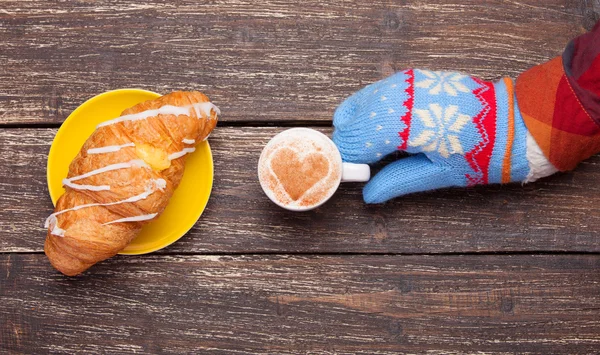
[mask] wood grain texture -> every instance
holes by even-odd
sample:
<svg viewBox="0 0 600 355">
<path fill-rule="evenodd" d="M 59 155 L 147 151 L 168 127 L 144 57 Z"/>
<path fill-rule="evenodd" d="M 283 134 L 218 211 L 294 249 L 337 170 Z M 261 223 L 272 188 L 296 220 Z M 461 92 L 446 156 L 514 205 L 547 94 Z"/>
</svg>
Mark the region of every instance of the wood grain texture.
<svg viewBox="0 0 600 355">
<path fill-rule="evenodd" d="M 577 170 L 522 187 L 518 185 L 481 187 L 412 195 L 380 206 L 363 205 L 360 185 L 344 185 L 331 201 L 312 213 L 290 213 L 275 206 L 264 196 L 256 178 L 256 166 L 263 144 L 283 129 L 267 125 L 327 124 L 337 104 L 361 87 L 406 67 L 458 70 L 489 79 L 517 73 L 559 54 L 570 39 L 593 26 L 600 18 L 600 0 L 421 0 L 265 1 L 233 0 L 193 1 L 135 0 L 70 1 L 0 0 L 0 333 L 0 353 L 71 353 L 348 354 L 594 354 L 600 346 L 600 156 L 584 161 Z M 46 186 L 46 160 L 54 129 L 74 108 L 95 94 L 120 87 L 139 87 L 163 93 L 179 89 L 204 90 L 223 111 L 221 127 L 210 137 L 216 166 L 213 195 L 201 220 L 183 239 L 151 256 L 118 256 L 96 266 L 78 278 L 67 278 L 52 269 L 42 251 L 45 232 L 41 225 L 52 209 Z"/>
<path fill-rule="evenodd" d="M 581 3 L 581 7 L 583 19 L 583 26 L 589 31 L 600 19 L 600 0 L 587 0 L 582 2 Z"/>
<path fill-rule="evenodd" d="M 308 0 L 294 5 L 284 1 L 194 1 L 74 1 L 64 2 L 29 0 L 3 1 L 0 7 L 0 124 L 58 123 L 87 98 L 106 90 L 124 87 L 139 87 L 163 93 L 179 89 L 197 89 L 206 92 L 223 110 L 223 121 L 330 120 L 334 109 L 343 99 L 361 87 L 406 67 L 459 70 L 490 79 L 505 75 L 516 76 L 519 72 L 559 54 L 570 39 L 592 26 L 599 13 L 598 0 L 535 0 L 513 1 L 491 0 L 383 1 L 332 1 Z"/>
<path fill-rule="evenodd" d="M 536 251 L 569 251 L 600 252 L 600 190 L 597 183 L 600 179 L 600 157 L 594 157 L 584 162 L 573 172 L 554 176 L 523 187 L 518 184 L 438 191 L 404 197 L 383 205 L 369 206 L 362 203 L 361 184 L 344 185 L 331 201 L 315 211 L 304 213 L 292 213 L 277 207 L 264 195 L 257 179 L 256 167 L 263 145 L 283 128 L 250 127 L 228 128 L 218 127 L 210 138 L 215 164 L 215 179 L 212 197 L 202 218 L 186 236 L 161 253 L 243 253 L 268 252 L 333 253 L 346 252 L 363 253 L 436 253 Z M 2 129 L 0 135 L 0 252 L 40 252 L 46 234 L 42 222 L 52 210 L 46 186 L 46 156 L 56 129 Z M 329 135 L 331 129 L 320 129 Z"/>
<path fill-rule="evenodd" d="M 42 254 L 0 255 L 0 351 L 31 353 L 176 353 L 244 354 L 257 353 L 284 354 L 475 354 L 590 354 L 598 352 L 600 340 L 600 256 L 373 256 L 318 256 L 304 257 L 274 256 L 164 256 L 120 257 L 97 267 L 83 277 L 67 278 L 53 271 Z"/>
</svg>

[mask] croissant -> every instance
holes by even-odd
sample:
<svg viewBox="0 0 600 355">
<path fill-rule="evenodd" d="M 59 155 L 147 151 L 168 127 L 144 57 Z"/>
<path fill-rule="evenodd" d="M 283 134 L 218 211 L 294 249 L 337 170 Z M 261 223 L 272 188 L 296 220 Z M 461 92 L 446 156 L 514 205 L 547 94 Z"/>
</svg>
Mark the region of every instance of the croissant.
<svg viewBox="0 0 600 355">
<path fill-rule="evenodd" d="M 183 176 L 186 154 L 193 152 L 194 146 L 207 138 L 216 125 L 219 109 L 201 92 L 174 92 L 159 98 L 141 103 L 124 111 L 120 117 L 100 124 L 95 131 L 87 140 L 74 160 L 70 164 L 68 176 L 62 181 L 66 191 L 59 199 L 53 214 L 46 220 L 47 235 L 44 250 L 52 265 L 65 275 L 74 276 L 86 270 L 92 265 L 115 255 L 129 244 L 139 233 L 143 225 L 154 219 L 162 213 Z"/>
</svg>

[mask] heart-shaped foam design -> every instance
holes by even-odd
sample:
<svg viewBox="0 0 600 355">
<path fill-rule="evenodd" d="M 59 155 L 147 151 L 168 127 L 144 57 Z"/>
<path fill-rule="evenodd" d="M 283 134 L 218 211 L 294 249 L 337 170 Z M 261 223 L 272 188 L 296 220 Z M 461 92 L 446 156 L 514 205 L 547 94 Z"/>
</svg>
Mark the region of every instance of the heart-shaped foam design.
<svg viewBox="0 0 600 355">
<path fill-rule="evenodd" d="M 310 153 L 301 158 L 295 150 L 287 148 L 282 148 L 273 153 L 271 160 L 271 168 L 285 190 L 292 200 L 296 201 L 300 198 L 310 189 L 329 174 L 329 168 L 330 164 L 323 154 L 319 153 Z"/>
</svg>

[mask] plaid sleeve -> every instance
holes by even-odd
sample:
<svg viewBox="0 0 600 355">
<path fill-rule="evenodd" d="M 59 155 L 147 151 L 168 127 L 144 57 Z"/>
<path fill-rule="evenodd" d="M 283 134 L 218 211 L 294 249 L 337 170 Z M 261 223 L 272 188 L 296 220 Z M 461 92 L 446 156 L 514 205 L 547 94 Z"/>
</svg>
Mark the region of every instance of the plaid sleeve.
<svg viewBox="0 0 600 355">
<path fill-rule="evenodd" d="M 522 116 L 528 129 L 550 162 L 561 171 L 571 170 L 581 161 L 586 159 L 600 151 L 600 21 L 591 31 L 573 39 L 568 45 L 562 55 L 540 65 L 534 67 L 521 74 L 516 80 L 516 95 Z"/>
</svg>

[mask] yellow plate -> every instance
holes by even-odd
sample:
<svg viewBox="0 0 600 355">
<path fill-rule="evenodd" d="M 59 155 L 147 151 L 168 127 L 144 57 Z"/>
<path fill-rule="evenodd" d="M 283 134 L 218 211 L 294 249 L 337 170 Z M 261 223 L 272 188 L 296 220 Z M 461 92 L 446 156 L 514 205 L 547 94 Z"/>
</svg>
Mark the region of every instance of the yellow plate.
<svg viewBox="0 0 600 355">
<path fill-rule="evenodd" d="M 211 151 L 208 142 L 203 142 L 196 146 L 196 151 L 187 157 L 184 175 L 181 182 L 161 216 L 144 227 L 139 235 L 123 250 L 119 254 L 133 255 L 149 253 L 163 248 L 178 240 L 190 230 L 200 217 L 208 201 L 211 192 L 213 181 L 213 163 Z M 54 204 L 65 191 L 62 185 L 62 179 L 66 178 L 70 163 L 76 156 L 86 140 L 94 131 L 99 123 L 118 117 L 122 111 L 141 102 L 162 96 L 153 92 L 137 89 L 120 89 L 103 93 L 88 100 L 71 113 L 61 126 L 56 135 L 50 149 L 47 167 L 47 183 L 51 198 Z"/>
</svg>

